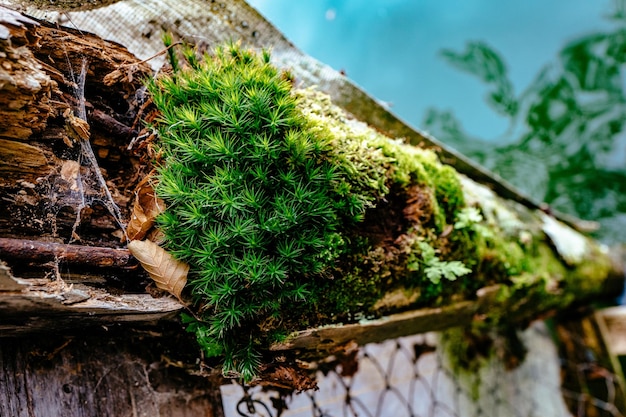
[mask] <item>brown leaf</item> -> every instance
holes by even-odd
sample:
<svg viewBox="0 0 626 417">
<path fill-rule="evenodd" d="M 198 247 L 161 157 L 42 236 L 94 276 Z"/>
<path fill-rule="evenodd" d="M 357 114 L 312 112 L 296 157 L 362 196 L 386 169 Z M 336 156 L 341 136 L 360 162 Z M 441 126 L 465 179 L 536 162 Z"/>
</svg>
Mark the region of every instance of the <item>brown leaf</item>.
<svg viewBox="0 0 626 417">
<path fill-rule="evenodd" d="M 317 391 L 318 387 L 316 381 L 303 371 L 290 366 L 279 365 L 263 372 L 257 380 L 253 381 L 252 385 L 258 385 L 294 391 L 298 393 L 312 389 Z"/>
<path fill-rule="evenodd" d="M 69 107 L 64 111 L 63 116 L 66 120 L 66 131 L 71 139 L 77 142 L 81 140 L 89 141 L 90 137 L 90 126 L 88 122 L 74 115 L 73 111 Z"/>
<path fill-rule="evenodd" d="M 129 240 L 139 240 L 143 239 L 154 224 L 154 221 L 157 215 L 164 211 L 165 205 L 162 199 L 156 197 L 152 183 L 152 176 L 150 173 L 137 185 L 135 193 L 135 199 L 131 216 L 126 232 Z"/>
<path fill-rule="evenodd" d="M 132 83 L 134 77 L 134 73 L 138 71 L 138 66 L 135 64 L 130 65 L 126 64 L 121 66 L 126 70 L 124 71 L 119 68 L 107 74 L 103 78 L 103 84 L 109 87 L 121 82 Z"/>
<path fill-rule="evenodd" d="M 137 259 L 155 282 L 158 288 L 165 290 L 177 297 L 180 301 L 182 291 L 187 281 L 187 276 L 189 269 L 189 265 L 176 259 L 165 250 L 153 242 L 149 241 L 141 241 L 135 240 L 128 243 L 128 249 Z"/>
</svg>

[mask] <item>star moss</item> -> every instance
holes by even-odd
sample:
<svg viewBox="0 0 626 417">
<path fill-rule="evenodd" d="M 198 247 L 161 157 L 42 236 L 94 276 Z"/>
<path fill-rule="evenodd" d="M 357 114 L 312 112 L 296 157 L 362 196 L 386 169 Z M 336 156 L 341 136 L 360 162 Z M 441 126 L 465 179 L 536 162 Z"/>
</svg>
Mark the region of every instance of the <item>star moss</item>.
<svg viewBox="0 0 626 417">
<path fill-rule="evenodd" d="M 169 252 L 192 266 L 188 284 L 198 312 L 195 318 L 186 318 L 207 356 L 224 356 L 224 372 L 252 380 L 261 362 L 260 347 L 299 327 L 369 315 L 387 291 L 433 284 L 425 277 L 426 260 L 419 257 L 423 247 L 445 249 L 437 237 L 464 206 L 461 188 L 453 170 L 440 165 L 434 153 L 403 145 L 365 127 L 357 126 L 331 104 L 328 97 L 311 90 L 293 91 L 289 77 L 272 66 L 267 52 L 258 55 L 235 44 L 225 45 L 199 60 L 191 49 L 185 51 L 186 62 L 171 58 L 173 73 L 155 78 L 147 85 L 160 116 L 155 125 L 159 134 L 158 196 L 165 200 L 167 209 L 157 220 Z M 439 282 L 430 292 L 435 297 L 444 285 Z M 439 266 L 446 267 L 443 257 Z"/>
<path fill-rule="evenodd" d="M 340 254 L 343 241 L 337 230 L 347 214 L 362 215 L 362 202 L 342 199 L 338 191 L 341 182 L 336 166 L 328 160 L 331 138 L 315 131 L 297 108 L 288 78 L 269 63 L 269 53 L 261 56 L 232 44 L 216 49 L 214 56 L 191 61 L 191 67 L 157 79 L 148 85 L 153 100 L 161 114 L 159 124 L 160 151 L 164 163 L 159 166 L 157 193 L 167 203 L 167 211 L 158 218 L 158 225 L 165 235 L 167 249 L 176 257 L 189 263 L 194 271 L 188 283 L 196 302 L 202 305 L 202 322 L 191 325 L 208 353 L 225 355 L 225 371 L 235 371 L 247 379 L 252 377 L 258 364 L 255 336 L 249 330 L 259 318 L 277 316 L 286 302 L 309 302 L 311 276 L 319 276 Z"/>
<path fill-rule="evenodd" d="M 452 167 L 442 164 L 434 152 L 401 143 L 355 120 L 331 103 L 329 97 L 313 90 L 293 90 L 289 76 L 272 67 L 267 51 L 258 55 L 235 44 L 224 45 L 200 59 L 190 47 L 183 51 L 184 61 L 171 51 L 172 74 L 153 79 L 147 86 L 161 117 L 153 125 L 159 132 L 158 194 L 166 203 L 168 209 L 157 218 L 168 252 L 190 264 L 189 290 L 193 298 L 195 315 L 184 318 L 207 356 L 222 356 L 224 373 L 253 380 L 263 360 L 263 348 L 305 327 L 358 320 L 422 306 L 433 306 L 474 297 L 478 288 L 501 283 L 500 299 L 540 306 L 542 310 L 569 303 L 573 298 L 549 296 L 565 274 L 573 274 L 575 282 L 594 283 L 607 274 L 608 257 L 571 269 L 558 259 L 540 231 L 541 220 L 513 205 L 497 199 L 490 191 L 460 176 Z M 502 301 L 502 308 L 490 311 L 490 323 L 501 323 L 510 304 Z M 594 290 L 584 286 L 583 294 Z"/>
</svg>

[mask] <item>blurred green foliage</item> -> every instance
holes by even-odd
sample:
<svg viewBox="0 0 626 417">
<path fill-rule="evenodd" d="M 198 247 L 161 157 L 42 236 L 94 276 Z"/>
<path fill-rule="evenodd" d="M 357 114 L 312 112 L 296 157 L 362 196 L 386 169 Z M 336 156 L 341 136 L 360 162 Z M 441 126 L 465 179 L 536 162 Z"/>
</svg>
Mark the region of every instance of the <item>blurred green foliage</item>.
<svg viewBox="0 0 626 417">
<path fill-rule="evenodd" d="M 558 210 L 586 219 L 599 221 L 602 227 L 595 236 L 608 243 L 623 242 L 626 226 L 626 9 L 624 0 L 615 1 L 614 11 L 609 17 L 615 26 L 611 31 L 588 34 L 570 42 L 561 50 L 555 62 L 545 66 L 522 93 L 517 96 L 508 77 L 506 64 L 499 53 L 484 42 L 468 42 L 464 51 L 443 50 L 441 56 L 456 68 L 479 78 L 488 87 L 487 102 L 492 109 L 510 120 L 509 128 L 499 141 L 488 141 L 473 137 L 467 133 L 453 113 L 430 108 L 427 112 L 421 126 L 434 136 L 457 149 L 503 177 L 527 193 L 537 201 L 545 201 Z"/>
</svg>

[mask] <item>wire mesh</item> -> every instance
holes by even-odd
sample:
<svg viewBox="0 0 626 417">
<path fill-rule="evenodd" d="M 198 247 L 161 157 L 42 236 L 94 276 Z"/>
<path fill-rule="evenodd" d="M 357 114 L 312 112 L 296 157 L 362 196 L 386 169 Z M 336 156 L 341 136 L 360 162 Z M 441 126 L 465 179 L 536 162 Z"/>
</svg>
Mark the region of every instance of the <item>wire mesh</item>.
<svg viewBox="0 0 626 417">
<path fill-rule="evenodd" d="M 618 377 L 600 365 L 582 339 L 568 334 L 569 348 L 573 348 L 579 355 L 573 358 L 571 349 L 559 349 L 554 341 L 551 329 L 539 321 L 520 334 L 520 339 L 528 350 L 525 360 L 514 369 L 508 369 L 507 365 L 495 356 L 481 360 L 480 366 L 474 371 L 464 371 L 455 366 L 450 347 L 454 341 L 445 333 L 436 334 L 432 333 L 411 336 L 362 347 L 358 355 L 358 371 L 350 376 L 342 376 L 341 366 L 327 374 L 317 373 L 319 390 L 281 398 L 278 392 L 257 388 L 243 388 L 235 384 L 222 387 L 225 417 L 257 416 L 270 417 L 457 417 L 518 416 L 522 417 L 599 416 L 622 416 L 617 401 L 622 393 Z M 559 328 L 559 337 L 571 330 Z M 583 345 L 573 346 L 570 340 Z"/>
</svg>

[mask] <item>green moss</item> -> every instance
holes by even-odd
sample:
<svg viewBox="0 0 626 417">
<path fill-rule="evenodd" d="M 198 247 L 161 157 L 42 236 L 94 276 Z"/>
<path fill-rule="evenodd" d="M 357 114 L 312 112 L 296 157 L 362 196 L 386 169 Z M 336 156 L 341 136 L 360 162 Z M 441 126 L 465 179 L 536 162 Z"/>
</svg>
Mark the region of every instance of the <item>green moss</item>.
<svg viewBox="0 0 626 417">
<path fill-rule="evenodd" d="M 501 284 L 502 309 L 491 312 L 495 323 L 505 316 L 506 303 L 535 303 L 544 307 L 565 273 L 569 273 L 536 230 L 526 230 L 513 212 L 488 198 L 474 198 L 472 189 L 454 169 L 441 163 L 434 152 L 395 141 L 355 120 L 333 106 L 328 97 L 311 89 L 294 91 L 288 77 L 269 64 L 269 53 L 258 55 L 233 43 L 215 50 L 215 56 L 198 59 L 188 49 L 173 75 L 164 75 L 147 85 L 161 116 L 155 125 L 159 133 L 158 195 L 165 200 L 168 209 L 157 219 L 169 252 L 190 264 L 189 288 L 195 304 L 196 318 L 188 320 L 188 330 L 194 331 L 207 356 L 223 356 L 225 373 L 253 379 L 261 362 L 264 346 L 283 339 L 289 332 L 306 327 L 373 316 L 400 309 L 474 298 L 477 289 L 493 284 Z M 580 278 L 594 273 L 579 266 Z"/>
<path fill-rule="evenodd" d="M 192 266 L 189 286 L 202 311 L 203 323 L 197 326 L 200 343 L 212 354 L 214 345 L 223 345 L 226 372 L 235 371 L 248 380 L 255 374 L 259 359 L 254 346 L 257 336 L 241 329 L 253 328 L 258 319 L 279 315 L 284 305 L 295 302 L 308 302 L 312 277 L 319 276 L 340 254 L 343 241 L 337 230 L 346 217 L 358 218 L 364 209 L 361 202 L 351 199 L 349 190 L 344 192 L 342 176 L 328 157 L 331 140 L 324 132 L 314 131 L 298 109 L 290 85 L 268 61 L 268 55 L 260 57 L 235 45 L 216 49 L 214 58 L 207 57 L 194 68 L 176 71 L 172 76 L 158 78 L 148 86 L 154 102 L 161 113 L 159 126 L 160 150 L 164 163 L 158 167 L 157 193 L 167 203 L 167 212 L 157 219 L 169 251 Z"/>
</svg>

